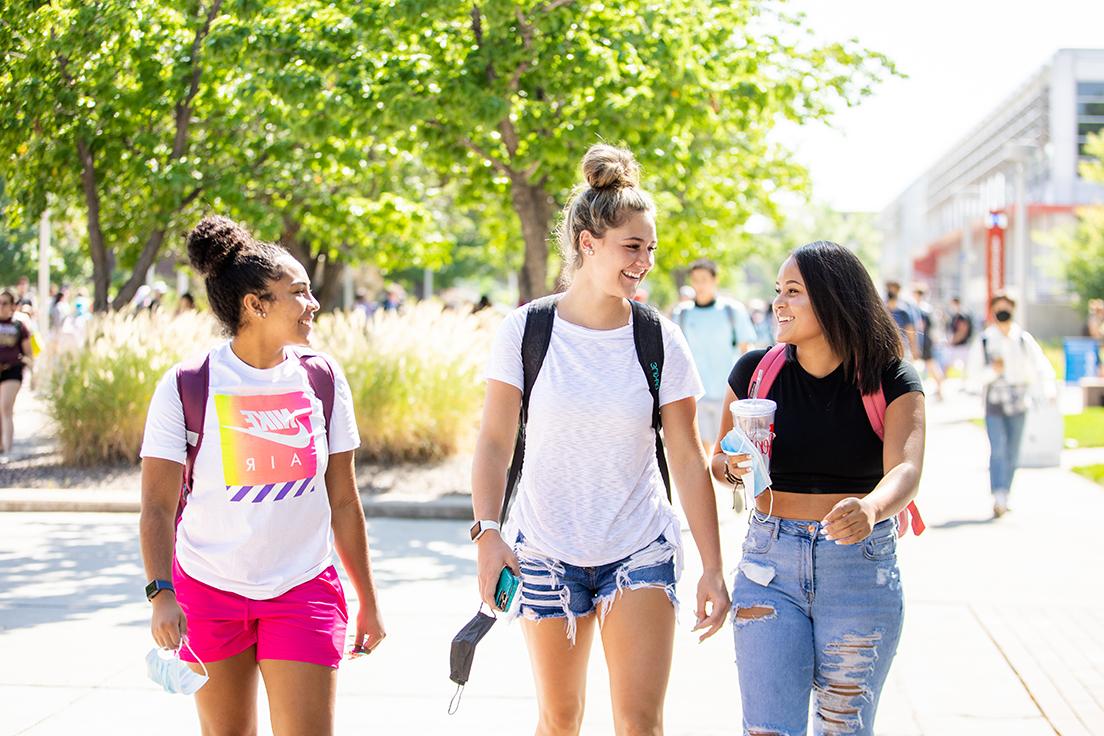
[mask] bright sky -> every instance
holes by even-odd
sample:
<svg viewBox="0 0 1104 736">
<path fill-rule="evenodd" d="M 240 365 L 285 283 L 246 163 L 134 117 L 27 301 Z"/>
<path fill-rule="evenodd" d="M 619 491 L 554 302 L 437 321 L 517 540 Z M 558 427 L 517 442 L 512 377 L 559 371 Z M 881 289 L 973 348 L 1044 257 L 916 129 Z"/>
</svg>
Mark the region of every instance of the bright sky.
<svg viewBox="0 0 1104 736">
<path fill-rule="evenodd" d="M 885 82 L 857 108 L 842 111 L 830 129 L 820 124 L 784 133 L 784 140 L 798 151 L 799 160 L 812 171 L 815 196 L 842 210 L 880 211 L 1039 68 L 1060 48 L 1104 48 L 1104 2 L 1089 0 L 1013 0 L 928 0 L 922 3 L 899 0 L 792 0 L 786 7 L 804 12 L 816 38 L 825 42 L 857 37 L 864 46 L 887 54 L 908 77 Z"/>
</svg>

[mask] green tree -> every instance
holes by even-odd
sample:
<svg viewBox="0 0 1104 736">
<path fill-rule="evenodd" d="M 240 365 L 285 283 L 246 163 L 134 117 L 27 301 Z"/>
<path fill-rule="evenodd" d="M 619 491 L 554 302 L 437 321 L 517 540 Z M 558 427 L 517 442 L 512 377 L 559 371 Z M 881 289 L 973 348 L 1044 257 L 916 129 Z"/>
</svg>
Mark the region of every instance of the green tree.
<svg viewBox="0 0 1104 736">
<path fill-rule="evenodd" d="M 850 43 L 816 46 L 800 28 L 801 19 L 779 10 L 775 3 L 750 0 L 720 3 L 705 0 L 628 0 L 618 3 L 576 0 L 483 0 L 479 2 L 442 3 L 425 1 L 377 3 L 375 12 L 386 17 L 381 45 L 388 54 L 368 71 L 364 84 L 373 90 L 368 102 L 381 108 L 382 119 L 394 129 L 409 129 L 426 148 L 426 163 L 446 175 L 466 181 L 465 190 L 477 196 L 495 195 L 515 214 L 525 246 L 519 281 L 523 299 L 548 291 L 548 237 L 554 215 L 578 177 L 577 164 L 586 148 L 600 139 L 629 146 L 643 163 L 646 181 L 663 211 L 660 257 L 667 264 L 684 262 L 707 246 L 741 244 L 741 225 L 753 214 L 775 215 L 775 192 L 805 187 L 805 172 L 771 141 L 770 131 L 779 119 L 799 121 L 827 118 L 838 106 L 854 104 L 894 68 L 886 58 Z"/>
<path fill-rule="evenodd" d="M 246 218 L 262 236 L 283 241 L 315 275 L 339 276 L 343 259 L 441 260 L 445 247 L 428 205 L 434 198 L 415 175 L 418 162 L 376 135 L 361 106 L 360 67 L 376 57 L 376 17 L 362 11 L 359 3 L 328 3 L 317 0 L 191 0 L 182 4 L 143 0 L 60 1 L 48 4 L 26 1 L 4 3 L 0 35 L 0 155 L 9 192 L 30 220 L 43 208 L 48 192 L 65 204 L 80 202 L 85 215 L 97 310 L 128 304 L 170 236 L 187 228 L 203 210 L 212 208 Z"/>
<path fill-rule="evenodd" d="M 1096 205 L 1078 208 L 1078 221 L 1072 232 L 1057 235 L 1057 241 L 1064 256 L 1064 272 L 1072 290 L 1084 303 L 1091 299 L 1104 297 L 1104 205 Z M 1080 175 L 1087 181 L 1104 184 L 1104 132 L 1089 135 L 1085 150 L 1091 158 L 1080 164 Z"/>
</svg>

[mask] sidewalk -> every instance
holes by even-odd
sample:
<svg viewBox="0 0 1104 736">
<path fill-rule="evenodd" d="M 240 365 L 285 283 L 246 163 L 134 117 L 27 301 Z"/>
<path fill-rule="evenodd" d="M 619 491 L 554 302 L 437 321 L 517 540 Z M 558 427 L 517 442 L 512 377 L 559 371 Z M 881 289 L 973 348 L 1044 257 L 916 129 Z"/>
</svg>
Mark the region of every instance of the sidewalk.
<svg viewBox="0 0 1104 736">
<path fill-rule="evenodd" d="M 929 403 L 928 449 L 919 502 L 930 530 L 922 537 L 901 540 L 900 555 L 906 599 L 906 626 L 878 715 L 879 736 L 1085 736 L 1104 733 L 1104 592 L 1099 583 L 1104 557 L 1094 523 L 1104 516 L 1104 489 L 1060 468 L 1024 469 L 1017 476 L 1010 514 L 993 522 L 987 484 L 985 434 L 969 420 L 973 398 Z M 150 646 L 133 514 L 0 514 L 0 663 L 0 735 L 196 733 L 195 717 L 189 700 L 165 695 L 144 679 L 142 656 Z M 343 665 L 339 679 L 337 733 L 440 734 L 528 733 L 532 730 L 535 702 L 519 626 L 500 626 L 481 644 L 459 714 L 450 718 L 444 711 L 453 690 L 445 665 L 449 640 L 476 609 L 471 580 L 473 551 L 465 536 L 465 523 L 383 519 L 370 522 L 373 562 L 389 632 L 388 641 L 369 659 Z M 700 647 L 690 634 L 689 607 L 700 568 L 687 532 L 687 568 L 678 589 L 683 603 L 667 706 L 667 736 L 703 736 L 737 733 L 739 704 L 730 628 Z M 592 658 L 584 734 L 611 734 L 605 664 L 596 645 Z M 735 567 L 746 522 L 718 498 L 727 571 Z"/>
</svg>

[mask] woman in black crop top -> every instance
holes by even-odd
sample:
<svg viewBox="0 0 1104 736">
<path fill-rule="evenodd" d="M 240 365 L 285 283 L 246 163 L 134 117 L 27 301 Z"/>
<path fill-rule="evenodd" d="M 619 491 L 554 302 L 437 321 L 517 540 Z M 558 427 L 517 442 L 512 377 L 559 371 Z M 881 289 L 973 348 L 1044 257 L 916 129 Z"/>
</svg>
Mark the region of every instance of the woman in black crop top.
<svg viewBox="0 0 1104 736">
<path fill-rule="evenodd" d="M 734 632 L 746 732 L 805 733 L 812 690 L 815 733 L 872 734 L 875 710 L 901 631 L 903 600 L 896 558 L 896 516 L 916 495 L 924 450 L 924 406 L 921 381 L 904 359 L 899 333 L 860 260 L 835 243 L 820 241 L 797 248 L 779 270 L 774 310 L 779 326 L 778 341 L 787 344 L 785 363 L 764 395 L 777 403 L 770 467 L 772 489 L 757 497 L 733 590 Z M 749 386 L 766 351 L 754 351 L 740 358 L 730 376 L 726 404 L 748 397 Z M 713 456 L 712 469 L 717 479 L 740 479 L 748 457 L 719 454 Z M 881 389 L 885 399 L 884 441 L 874 432 L 862 398 Z M 732 414 L 724 411 L 720 438 L 733 428 Z"/>
</svg>

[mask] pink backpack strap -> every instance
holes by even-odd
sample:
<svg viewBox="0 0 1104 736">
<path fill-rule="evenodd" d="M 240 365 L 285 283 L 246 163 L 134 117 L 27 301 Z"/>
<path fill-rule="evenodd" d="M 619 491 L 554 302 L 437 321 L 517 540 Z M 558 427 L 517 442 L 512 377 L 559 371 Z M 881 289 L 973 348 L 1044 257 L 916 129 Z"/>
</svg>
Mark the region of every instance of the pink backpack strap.
<svg viewBox="0 0 1104 736">
<path fill-rule="evenodd" d="M 177 512 L 178 523 L 192 488 L 195 462 L 203 439 L 203 427 L 209 390 L 209 353 L 183 363 L 178 369 L 176 377 L 178 392 L 182 406 L 186 439 L 186 454 Z"/>
<path fill-rule="evenodd" d="M 872 394 L 863 395 L 863 402 L 870 425 L 879 438 L 884 441 L 885 427 L 885 416 L 887 407 L 884 392 L 880 386 L 878 391 Z M 903 536 L 910 528 L 916 536 L 920 535 L 927 528 L 914 501 L 910 502 L 908 506 L 897 514 L 898 528 L 898 536 Z"/>
<path fill-rule="evenodd" d="M 786 361 L 787 343 L 778 343 L 766 352 L 757 365 L 749 382 L 748 397 L 765 398 L 779 373 Z"/>
</svg>

